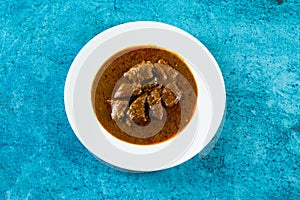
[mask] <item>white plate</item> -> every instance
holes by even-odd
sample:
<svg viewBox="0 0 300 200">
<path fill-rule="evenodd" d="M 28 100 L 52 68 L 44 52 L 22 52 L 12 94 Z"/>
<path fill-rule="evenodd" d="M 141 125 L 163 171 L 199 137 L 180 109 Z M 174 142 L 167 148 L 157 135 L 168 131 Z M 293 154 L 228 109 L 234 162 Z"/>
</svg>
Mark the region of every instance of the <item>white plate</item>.
<svg viewBox="0 0 300 200">
<path fill-rule="evenodd" d="M 105 162 L 122 169 L 134 171 L 154 171 L 168 168 L 182 163 L 200 152 L 209 142 L 212 139 L 219 127 L 224 113 L 226 99 L 224 82 L 218 65 L 213 57 L 203 44 L 189 34 L 180 29 L 166 24 L 155 22 L 131 22 L 111 28 L 97 35 L 84 46 L 73 61 L 66 80 L 64 97 L 67 116 L 71 126 L 74 132 L 83 145 L 95 156 Z M 159 46 L 170 50 L 180 55 L 189 65 L 196 79 L 198 90 L 197 108 L 191 121 L 185 129 L 177 136 L 171 140 L 157 145 L 142 146 L 140 145 L 131 145 L 115 138 L 108 133 L 99 123 L 93 111 L 90 94 L 93 79 L 99 68 L 110 56 L 127 47 L 147 44 Z"/>
</svg>

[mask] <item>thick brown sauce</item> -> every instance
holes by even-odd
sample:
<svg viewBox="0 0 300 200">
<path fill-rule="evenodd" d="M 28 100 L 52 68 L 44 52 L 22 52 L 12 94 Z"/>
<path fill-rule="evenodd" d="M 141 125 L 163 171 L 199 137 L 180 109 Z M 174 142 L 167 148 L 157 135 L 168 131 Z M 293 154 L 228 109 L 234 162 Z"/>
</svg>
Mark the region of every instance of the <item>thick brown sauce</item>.
<svg viewBox="0 0 300 200">
<path fill-rule="evenodd" d="M 191 72 L 185 62 L 172 52 L 152 46 L 140 46 L 126 49 L 119 52 L 106 61 L 97 74 L 94 80 L 93 87 L 91 95 L 95 113 L 99 122 L 109 133 L 119 139 L 133 144 L 146 145 L 158 143 L 165 141 L 173 137 L 183 129 L 189 122 L 195 110 L 197 97 L 197 88 L 195 80 Z M 166 113 L 166 121 L 161 130 L 156 135 L 149 137 L 143 136 L 144 138 L 137 136 L 140 134 L 145 134 L 155 128 L 155 123 L 160 126 L 161 121 L 157 120 L 152 120 L 152 126 L 140 127 L 140 130 L 133 128 L 129 131 L 136 132 L 137 138 L 124 132 L 122 126 L 126 127 L 126 124 L 117 124 L 111 117 L 111 105 L 106 101 L 111 99 L 114 88 L 119 79 L 133 66 L 145 60 L 149 60 L 154 63 L 160 59 L 164 59 L 168 64 L 180 73 L 186 80 L 179 80 L 178 87 L 183 93 L 179 103 L 171 108 L 165 108 Z"/>
</svg>

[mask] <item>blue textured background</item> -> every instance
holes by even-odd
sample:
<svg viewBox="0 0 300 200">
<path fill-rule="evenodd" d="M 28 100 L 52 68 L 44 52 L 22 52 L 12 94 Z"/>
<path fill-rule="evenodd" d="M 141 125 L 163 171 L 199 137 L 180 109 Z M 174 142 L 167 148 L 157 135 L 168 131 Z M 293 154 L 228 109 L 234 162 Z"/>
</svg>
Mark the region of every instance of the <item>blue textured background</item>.
<svg viewBox="0 0 300 200">
<path fill-rule="evenodd" d="M 157 0 L 123 1 L 119 0 L 87 1 L 82 0 L 76 1 L 11 1 L 5 0 L 0 3 L 0 123 L 1 136 L 0 145 L 0 199 L 107 199 L 111 198 L 130 199 L 283 199 L 300 199 L 300 57 L 300 35 L 299 1 L 294 0 L 286 1 L 279 5 L 276 0 L 205 1 Z M 104 30 L 118 24 L 137 20 L 151 20 L 165 22 L 187 31 L 203 42 L 216 58 L 224 75 L 227 92 L 227 115 L 223 131 L 215 148 L 204 158 L 197 156 L 180 166 L 160 172 L 141 174 L 131 174 L 115 170 L 102 164 L 88 153 L 74 135 L 69 125 L 64 111 L 63 96 L 64 82 L 69 68 L 78 51 L 94 36 Z"/>
</svg>

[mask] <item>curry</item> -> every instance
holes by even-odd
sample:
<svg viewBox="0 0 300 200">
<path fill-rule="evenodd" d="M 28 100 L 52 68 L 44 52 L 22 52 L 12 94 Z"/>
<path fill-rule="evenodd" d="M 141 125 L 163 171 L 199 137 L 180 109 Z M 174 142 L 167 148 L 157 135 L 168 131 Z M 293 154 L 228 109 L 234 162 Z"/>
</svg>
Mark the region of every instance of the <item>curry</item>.
<svg viewBox="0 0 300 200">
<path fill-rule="evenodd" d="M 176 54 L 165 49 L 153 46 L 138 46 L 125 49 L 117 53 L 105 62 L 96 75 L 93 84 L 91 95 L 94 111 L 98 120 L 105 129 L 113 136 L 123 141 L 134 144 L 143 145 L 147 145 L 159 143 L 167 140 L 177 135 L 189 122 L 195 110 L 197 98 L 197 86 L 194 78 L 187 64 Z"/>
</svg>

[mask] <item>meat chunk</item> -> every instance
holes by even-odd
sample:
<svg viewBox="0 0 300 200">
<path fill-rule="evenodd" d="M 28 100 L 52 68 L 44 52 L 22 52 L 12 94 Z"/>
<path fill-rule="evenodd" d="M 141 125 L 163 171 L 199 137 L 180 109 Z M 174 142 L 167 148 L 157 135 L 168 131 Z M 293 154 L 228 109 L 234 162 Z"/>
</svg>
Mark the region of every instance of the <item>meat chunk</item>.
<svg viewBox="0 0 300 200">
<path fill-rule="evenodd" d="M 175 83 L 176 82 L 172 82 L 172 83 L 167 84 L 164 88 L 162 92 L 162 98 L 166 106 L 167 107 L 171 107 L 178 103 L 182 95 L 182 93 L 179 89 Z"/>
<path fill-rule="evenodd" d="M 158 81 L 156 77 L 154 79 L 146 83 L 142 86 L 142 90 L 147 92 L 152 91 L 150 90 L 158 85 Z"/>
<path fill-rule="evenodd" d="M 167 62 L 162 59 L 160 59 L 156 64 L 155 62 L 154 67 L 156 75 L 160 78 L 160 80 L 164 82 L 168 80 L 169 81 L 174 81 L 178 75 L 179 73 L 179 72 L 171 67 Z"/>
<path fill-rule="evenodd" d="M 156 103 L 158 104 L 155 104 L 151 106 L 150 105 L 149 114 L 150 116 L 155 118 L 159 120 L 162 120 L 164 115 L 163 110 L 164 109 L 161 103 Z"/>
<path fill-rule="evenodd" d="M 165 102 L 166 107 L 171 107 L 177 103 L 178 101 L 178 99 L 176 97 L 169 88 L 164 88 L 162 92 L 162 97 L 164 104 Z"/>
<path fill-rule="evenodd" d="M 160 65 L 162 69 L 163 69 L 167 76 L 169 81 L 174 81 L 178 75 L 179 73 L 179 72 L 171 67 L 172 66 L 166 65 Z"/>
<path fill-rule="evenodd" d="M 155 63 L 154 66 L 155 73 L 158 78 L 162 81 L 167 81 L 167 77 L 168 79 L 167 75 L 161 66 L 161 64 L 159 64 Z"/>
<path fill-rule="evenodd" d="M 152 89 L 152 90 L 148 96 L 147 100 L 149 107 L 149 114 L 150 116 L 155 118 L 159 120 L 161 120 L 162 119 L 164 114 L 163 113 L 163 109 L 164 109 L 161 103 L 161 94 L 162 88 L 161 90 L 161 85 L 159 85 Z"/>
<path fill-rule="evenodd" d="M 131 68 L 124 74 L 125 82 L 121 82 L 119 87 L 116 91 L 113 96 L 116 100 L 111 100 L 112 111 L 111 115 L 112 119 L 117 120 L 125 118 L 124 121 L 127 126 L 132 126 L 132 123 L 142 126 L 147 125 L 150 121 L 150 117 L 161 121 L 165 115 L 164 106 L 171 108 L 181 100 L 182 93 L 176 84 L 176 79 L 179 73 L 178 71 L 169 66 L 167 62 L 161 59 L 153 65 L 150 61 L 144 61 Z M 123 99 L 129 97 L 128 101 Z"/>
<path fill-rule="evenodd" d="M 110 101 L 109 101 L 111 105 L 112 108 L 111 117 L 113 120 L 119 120 L 125 117 L 125 113 L 128 106 L 128 101 L 114 100 Z"/>
<path fill-rule="evenodd" d="M 150 62 L 152 61 L 144 61 L 136 65 L 131 68 L 125 73 L 124 72 L 124 77 L 125 77 L 132 82 L 137 83 L 141 83 L 152 78 L 153 76 L 152 70 L 153 68 L 153 64 Z"/>
<path fill-rule="evenodd" d="M 162 90 L 160 85 L 154 88 L 153 89 L 148 96 L 147 101 L 150 107 L 153 105 L 160 103 L 161 103 L 161 90 Z"/>
<path fill-rule="evenodd" d="M 124 83 L 120 85 L 120 86 L 114 94 L 114 98 L 123 98 L 127 97 L 136 96 L 142 93 L 142 88 L 141 84 L 131 83 L 133 84 L 129 83 Z"/>
<path fill-rule="evenodd" d="M 148 118 L 148 117 L 146 113 L 145 106 L 146 101 L 147 97 L 147 95 L 146 93 L 139 96 L 129 107 L 129 111 L 128 109 L 127 114 L 133 122 L 139 125 L 145 125 L 146 122 L 147 124 Z"/>
<path fill-rule="evenodd" d="M 175 95 L 178 99 L 180 99 L 182 95 L 182 94 L 181 90 L 180 90 L 175 82 L 172 82 L 168 84 L 167 83 L 166 88 L 169 88 Z"/>
</svg>

